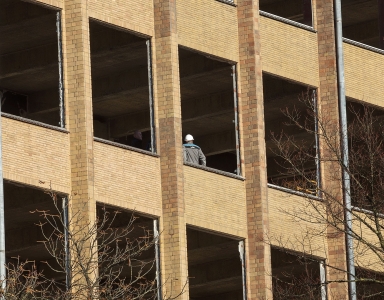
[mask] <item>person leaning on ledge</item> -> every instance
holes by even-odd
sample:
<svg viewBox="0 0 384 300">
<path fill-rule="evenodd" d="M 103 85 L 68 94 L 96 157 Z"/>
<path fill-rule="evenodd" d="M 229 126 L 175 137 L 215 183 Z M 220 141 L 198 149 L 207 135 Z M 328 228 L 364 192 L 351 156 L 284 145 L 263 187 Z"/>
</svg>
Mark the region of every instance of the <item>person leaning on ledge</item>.
<svg viewBox="0 0 384 300">
<path fill-rule="evenodd" d="M 201 149 L 201 148 L 193 143 L 194 139 L 192 135 L 188 134 L 185 137 L 185 144 L 183 144 L 183 148 L 184 162 L 206 166 L 206 158 Z"/>
</svg>

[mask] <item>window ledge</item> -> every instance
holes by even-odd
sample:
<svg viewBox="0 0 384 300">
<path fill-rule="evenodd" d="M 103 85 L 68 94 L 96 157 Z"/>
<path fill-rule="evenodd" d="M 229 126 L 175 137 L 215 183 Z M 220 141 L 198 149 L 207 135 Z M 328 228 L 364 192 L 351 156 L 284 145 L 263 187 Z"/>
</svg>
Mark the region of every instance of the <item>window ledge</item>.
<svg viewBox="0 0 384 300">
<path fill-rule="evenodd" d="M 381 54 L 384 54 L 384 50 L 374 47 L 368 45 L 352 40 L 345 38 L 343 38 L 343 42 L 368 50 L 374 52 Z"/>
<path fill-rule="evenodd" d="M 155 157 L 160 157 L 158 154 L 148 151 L 134 147 L 114 142 L 100 138 L 94 137 L 94 141 L 109 145 L 124 149 L 136 152 L 143 154 L 148 155 Z"/>
<path fill-rule="evenodd" d="M 4 117 L 22 122 L 41 127 L 57 131 L 65 133 L 69 133 L 69 131 L 67 129 L 51 125 L 41 122 L 18 116 L 2 112 L 0 116 Z"/>
<path fill-rule="evenodd" d="M 245 179 L 245 178 L 239 175 L 234 174 L 216 169 L 200 165 L 192 164 L 193 163 L 184 162 L 184 165 L 187 166 L 206 171 L 217 174 L 232 178 L 244 181 Z"/>
<path fill-rule="evenodd" d="M 268 18 L 276 20 L 293 26 L 315 33 L 318 32 L 311 26 L 310 26 L 294 21 L 266 12 L 260 10 L 259 13 L 260 16 L 268 17 Z"/>
<path fill-rule="evenodd" d="M 352 211 L 355 211 L 367 214 L 374 216 L 375 215 L 373 211 L 361 208 L 354 206 L 352 206 Z M 379 213 L 376 215 L 380 218 L 383 218 L 384 220 L 384 214 L 380 213 Z"/>
<path fill-rule="evenodd" d="M 217 0 L 215 1 L 230 5 L 236 7 L 238 6 L 233 2 L 235 1 L 227 0 Z"/>
<path fill-rule="evenodd" d="M 286 188 L 272 184 L 268 183 L 267 185 L 269 189 L 270 188 L 284 192 L 295 195 L 300 196 L 305 198 L 314 200 L 323 202 L 323 199 L 317 196 L 315 196 L 301 192 Z"/>
</svg>

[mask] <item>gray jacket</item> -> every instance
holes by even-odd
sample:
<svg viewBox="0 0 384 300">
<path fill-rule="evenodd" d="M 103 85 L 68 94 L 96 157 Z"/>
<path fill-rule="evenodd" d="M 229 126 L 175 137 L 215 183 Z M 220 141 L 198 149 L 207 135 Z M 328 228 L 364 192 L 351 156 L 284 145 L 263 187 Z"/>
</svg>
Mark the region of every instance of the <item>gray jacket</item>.
<svg viewBox="0 0 384 300">
<path fill-rule="evenodd" d="M 183 144 L 183 147 L 184 161 L 190 163 L 206 166 L 206 158 L 203 153 L 200 147 L 194 144 L 188 143 L 187 144 Z"/>
</svg>

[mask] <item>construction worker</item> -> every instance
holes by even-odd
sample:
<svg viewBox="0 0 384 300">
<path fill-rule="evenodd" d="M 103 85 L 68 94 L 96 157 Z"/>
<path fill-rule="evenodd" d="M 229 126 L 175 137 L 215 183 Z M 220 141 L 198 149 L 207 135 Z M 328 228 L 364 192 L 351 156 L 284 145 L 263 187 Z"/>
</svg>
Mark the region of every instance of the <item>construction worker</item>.
<svg viewBox="0 0 384 300">
<path fill-rule="evenodd" d="M 135 130 L 133 137 L 131 141 L 131 146 L 141 149 L 143 149 L 142 135 L 141 131 L 137 130 Z"/>
<path fill-rule="evenodd" d="M 185 142 L 186 142 L 183 146 L 184 161 L 187 162 L 201 165 L 206 166 L 206 158 L 203 153 L 200 147 L 196 145 L 193 143 L 194 139 L 192 135 L 188 134 L 185 137 Z"/>
</svg>

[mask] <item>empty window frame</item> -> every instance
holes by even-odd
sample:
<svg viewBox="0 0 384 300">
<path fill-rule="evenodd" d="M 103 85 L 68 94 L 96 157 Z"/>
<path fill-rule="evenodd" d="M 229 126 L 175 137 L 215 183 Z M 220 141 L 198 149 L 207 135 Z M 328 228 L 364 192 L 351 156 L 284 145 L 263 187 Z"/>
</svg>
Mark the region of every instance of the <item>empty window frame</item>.
<svg viewBox="0 0 384 300">
<path fill-rule="evenodd" d="M 55 280 L 58 288 L 65 289 L 67 278 L 62 265 L 58 264 L 56 258 L 64 258 L 60 255 L 64 252 L 60 238 L 56 239 L 56 235 L 51 235 L 53 227 L 48 224 L 42 216 L 42 211 L 58 215 L 61 211 L 62 201 L 65 201 L 65 196 L 57 195 L 56 201 L 48 194 L 44 191 L 19 184 L 4 182 L 4 188 L 5 244 L 6 263 L 11 266 L 17 266 L 18 264 L 25 270 L 33 270 L 33 265 L 38 273 L 42 273 L 45 278 Z M 55 253 L 58 253 L 57 257 L 53 256 L 46 248 L 43 242 L 48 235 L 53 247 L 57 246 Z M 41 276 L 36 276 L 36 287 L 45 281 Z M 64 229 L 60 221 L 56 223 L 56 229 L 64 233 Z M 50 291 L 51 288 L 40 286 L 42 290 Z M 41 229 L 39 224 L 45 224 Z M 27 279 L 29 273 L 24 273 Z M 43 235 L 43 229 L 46 236 Z"/>
<path fill-rule="evenodd" d="M 91 68 L 92 72 L 92 90 L 94 133 L 95 137 L 153 152 L 155 152 L 154 121 L 152 85 L 151 43 L 149 39 L 90 19 Z"/>
<path fill-rule="evenodd" d="M 0 23 L 0 32 L 1 36 L 0 47 L 0 90 L 3 94 L 1 102 L 1 108 L 2 112 L 38 121 L 55 126 L 64 127 L 63 77 L 61 39 L 61 12 L 38 5 L 18 0 L 0 0 L 0 9 L 3 13 Z"/>
<path fill-rule="evenodd" d="M 325 300 L 327 299 L 326 290 L 326 281 L 324 261 L 314 257 L 301 253 L 296 253 L 287 249 L 271 247 L 272 283 L 273 299 L 279 300 L 292 299 L 314 299 Z"/>
<path fill-rule="evenodd" d="M 384 165 L 383 157 L 384 149 L 383 141 L 384 139 L 384 110 L 359 102 L 348 99 L 347 104 L 348 137 L 349 143 L 348 147 L 349 155 L 349 171 L 351 178 L 350 182 L 351 188 L 351 197 L 352 205 L 372 211 L 383 213 L 382 191 L 382 181 Z"/>
<path fill-rule="evenodd" d="M 302 85 L 280 78 L 264 73 L 263 78 L 264 100 L 265 133 L 266 143 L 268 183 L 305 193 L 315 195 L 319 194 L 320 176 L 319 151 L 319 142 L 318 137 L 315 133 L 317 129 L 316 111 L 317 107 L 316 91 L 310 89 L 306 86 Z"/>
<path fill-rule="evenodd" d="M 384 295 L 384 273 L 366 269 L 360 267 L 356 267 L 356 285 L 357 299 L 363 299 L 378 300 L 383 299 Z"/>
<path fill-rule="evenodd" d="M 161 299 L 161 288 L 159 266 L 159 249 L 158 240 L 159 236 L 158 231 L 158 221 L 139 214 L 109 206 L 108 207 L 98 204 L 97 207 L 97 213 L 98 227 L 97 231 L 98 241 L 98 255 L 99 269 L 98 273 L 101 289 L 100 297 L 105 298 L 119 298 L 132 297 L 154 299 L 156 294 L 157 299 Z M 157 280 L 157 284 L 153 283 Z"/>
<path fill-rule="evenodd" d="M 189 288 L 190 300 L 241 300 L 246 299 L 245 283 L 244 254 L 244 242 L 220 235 L 205 232 L 192 228 L 187 228 L 187 246 L 188 266 Z"/>
<path fill-rule="evenodd" d="M 343 37 L 378 48 L 384 49 L 384 0 L 366 0 L 362 1 L 354 0 L 343 0 L 341 3 L 342 7 Z"/>
<path fill-rule="evenodd" d="M 231 64 L 213 59 L 199 53 L 195 52 L 179 47 L 180 81 L 181 95 L 182 127 L 183 139 L 187 134 L 191 134 L 194 138 L 194 143 L 200 147 L 206 157 L 206 166 L 239 175 L 241 174 L 240 165 L 239 137 L 237 113 L 236 66 Z"/>
<path fill-rule="evenodd" d="M 305 25 L 312 26 L 312 0 L 292 0 L 288 1 L 280 0 L 259 0 L 260 9 L 262 11 L 291 20 L 297 22 L 301 23 Z"/>
</svg>

